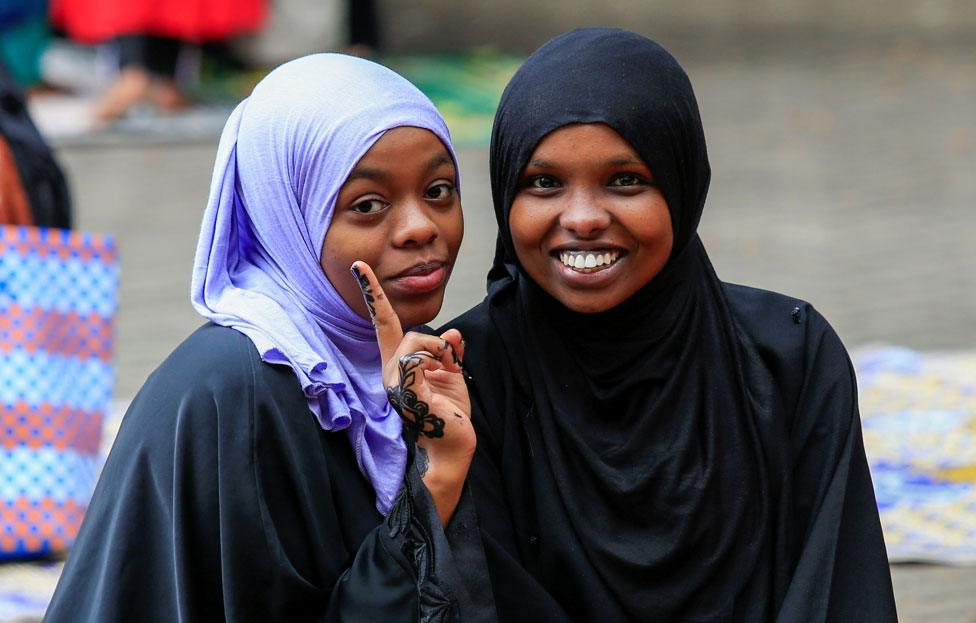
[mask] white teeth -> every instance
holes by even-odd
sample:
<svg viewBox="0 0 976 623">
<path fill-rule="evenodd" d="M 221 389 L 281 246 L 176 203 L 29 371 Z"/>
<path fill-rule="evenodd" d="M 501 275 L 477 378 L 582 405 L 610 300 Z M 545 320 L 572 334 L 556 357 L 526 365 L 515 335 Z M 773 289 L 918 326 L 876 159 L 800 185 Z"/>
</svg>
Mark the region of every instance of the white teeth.
<svg viewBox="0 0 976 623">
<path fill-rule="evenodd" d="M 564 265 L 577 270 L 586 271 L 604 266 L 608 266 L 616 262 L 619 257 L 619 251 L 611 251 L 603 253 L 592 253 L 584 251 L 564 251 L 559 253 L 559 259 Z"/>
</svg>

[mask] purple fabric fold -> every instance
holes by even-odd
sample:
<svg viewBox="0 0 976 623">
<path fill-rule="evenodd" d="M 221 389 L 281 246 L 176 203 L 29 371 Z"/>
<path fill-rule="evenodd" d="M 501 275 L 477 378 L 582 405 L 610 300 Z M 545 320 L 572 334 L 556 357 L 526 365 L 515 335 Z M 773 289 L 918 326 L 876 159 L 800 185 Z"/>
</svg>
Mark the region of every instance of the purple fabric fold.
<svg viewBox="0 0 976 623">
<path fill-rule="evenodd" d="M 190 301 L 199 313 L 217 324 L 234 328 L 250 338 L 266 363 L 290 366 L 300 382 L 312 412 L 324 430 L 347 432 L 360 468 L 376 492 L 376 508 L 386 515 L 405 475 L 406 455 L 399 417 L 389 405 L 382 380 L 379 351 L 371 323 L 354 313 L 326 278 L 319 260 L 340 187 L 358 161 L 388 129 L 404 126 L 426 128 L 438 136 L 454 157 L 447 126 L 427 97 L 397 73 L 370 61 L 337 54 L 316 54 L 289 62 L 272 71 L 230 115 L 221 137 L 193 269 Z"/>
</svg>

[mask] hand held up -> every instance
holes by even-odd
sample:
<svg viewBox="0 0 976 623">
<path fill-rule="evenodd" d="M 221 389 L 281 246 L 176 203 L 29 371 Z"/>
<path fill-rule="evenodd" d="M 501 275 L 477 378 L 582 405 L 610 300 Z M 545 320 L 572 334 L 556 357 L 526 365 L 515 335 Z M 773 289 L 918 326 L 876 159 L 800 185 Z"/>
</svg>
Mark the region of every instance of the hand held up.
<svg viewBox="0 0 976 623">
<path fill-rule="evenodd" d="M 361 289 L 375 329 L 383 363 L 383 381 L 392 405 L 402 418 L 405 438 L 418 446 L 417 460 L 425 485 L 430 492 L 443 525 L 450 521 L 460 497 L 476 444 L 476 436 L 470 421 L 470 401 L 461 368 L 464 346 L 460 331 L 450 330 L 439 336 L 410 332 L 404 335 L 399 319 L 371 269 L 365 262 L 358 261 L 350 268 Z"/>
</svg>

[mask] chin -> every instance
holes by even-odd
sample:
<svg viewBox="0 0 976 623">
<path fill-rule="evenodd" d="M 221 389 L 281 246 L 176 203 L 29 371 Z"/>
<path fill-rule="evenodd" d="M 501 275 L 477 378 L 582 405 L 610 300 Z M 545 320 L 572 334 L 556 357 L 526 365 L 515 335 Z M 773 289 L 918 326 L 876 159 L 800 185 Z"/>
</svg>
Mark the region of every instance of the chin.
<svg viewBox="0 0 976 623">
<path fill-rule="evenodd" d="M 579 313 L 592 314 L 603 312 L 611 309 L 614 305 L 607 306 L 601 302 L 585 302 L 570 304 L 561 301 L 563 305 L 572 311 Z"/>
<path fill-rule="evenodd" d="M 399 302 L 394 304 L 394 308 L 404 330 L 413 327 L 425 325 L 429 323 L 437 316 L 442 306 L 443 296 L 441 295 L 421 302 Z"/>
</svg>

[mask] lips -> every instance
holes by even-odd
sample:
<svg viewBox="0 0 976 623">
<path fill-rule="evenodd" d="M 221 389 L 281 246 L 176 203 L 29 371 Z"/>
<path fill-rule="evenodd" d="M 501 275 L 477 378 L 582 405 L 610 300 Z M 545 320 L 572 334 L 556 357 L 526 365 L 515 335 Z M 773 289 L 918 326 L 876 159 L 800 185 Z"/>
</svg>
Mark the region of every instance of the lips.
<svg viewBox="0 0 976 623">
<path fill-rule="evenodd" d="M 406 295 L 414 295 L 427 293 L 435 290 L 443 284 L 446 279 L 448 271 L 446 262 L 438 260 L 429 260 L 415 265 L 387 279 L 387 283 L 391 285 L 397 290 Z"/>
</svg>

